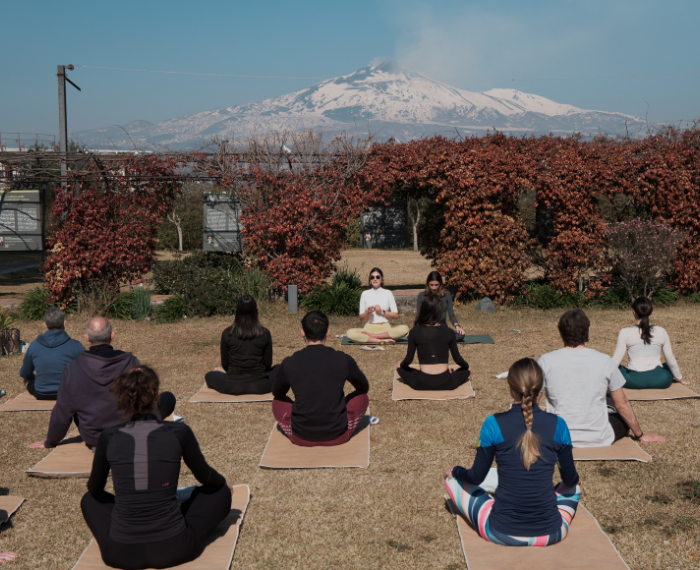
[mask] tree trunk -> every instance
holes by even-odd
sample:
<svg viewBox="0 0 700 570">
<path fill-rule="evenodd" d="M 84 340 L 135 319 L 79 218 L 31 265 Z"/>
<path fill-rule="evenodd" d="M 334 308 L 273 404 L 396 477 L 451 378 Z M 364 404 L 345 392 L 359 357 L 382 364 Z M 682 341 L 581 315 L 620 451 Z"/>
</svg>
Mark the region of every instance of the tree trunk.
<svg viewBox="0 0 700 570">
<path fill-rule="evenodd" d="M 179 244 L 178 249 L 179 252 L 183 252 L 183 234 L 180 223 L 176 224 L 178 235 L 178 240 Z"/>
</svg>

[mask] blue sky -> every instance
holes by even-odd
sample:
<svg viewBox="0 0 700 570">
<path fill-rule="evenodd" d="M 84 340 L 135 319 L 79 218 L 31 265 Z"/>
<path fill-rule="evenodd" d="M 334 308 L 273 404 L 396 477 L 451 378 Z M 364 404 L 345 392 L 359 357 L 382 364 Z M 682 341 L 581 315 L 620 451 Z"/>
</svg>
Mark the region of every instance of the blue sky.
<svg viewBox="0 0 700 570">
<path fill-rule="evenodd" d="M 379 0 L 278 2 L 121 0 L 117 2 L 4 0 L 2 10 L 3 31 L 0 40 L 0 132 L 58 133 L 56 64 L 65 64 L 227 74 L 329 78 L 353 72 L 379 57 L 398 57 L 415 70 L 454 86 L 474 91 L 508 86 L 582 108 L 628 113 L 658 121 L 691 120 L 700 115 L 700 74 L 610 79 L 584 79 L 589 77 L 700 72 L 700 3 L 696 0 L 619 0 L 441 1 Z M 127 123 L 138 118 L 156 122 L 213 108 L 230 106 L 281 95 L 318 82 L 312 79 L 264 79 L 157 74 L 76 67 L 68 76 L 83 89 L 82 94 L 68 87 L 69 132 Z M 541 78 L 576 77 L 562 82 Z"/>
</svg>

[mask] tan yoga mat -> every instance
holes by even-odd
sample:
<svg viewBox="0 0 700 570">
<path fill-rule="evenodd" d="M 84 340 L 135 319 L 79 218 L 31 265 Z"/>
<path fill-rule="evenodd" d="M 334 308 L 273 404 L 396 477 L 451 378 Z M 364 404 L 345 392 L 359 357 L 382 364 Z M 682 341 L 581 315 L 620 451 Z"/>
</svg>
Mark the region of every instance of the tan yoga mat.
<svg viewBox="0 0 700 570">
<path fill-rule="evenodd" d="M 6 402 L 0 406 L 0 412 L 34 411 L 52 411 L 56 403 L 56 400 L 38 400 L 33 396 L 27 392 L 23 392 L 17 397 Z"/>
<path fill-rule="evenodd" d="M 691 398 L 698 398 L 700 395 L 684 385 L 674 382 L 668 389 L 645 389 L 637 390 L 623 389 L 624 393 L 628 400 L 633 401 L 665 400 Z"/>
<path fill-rule="evenodd" d="M 9 495 L 0 496 L 0 524 L 7 522 L 14 513 L 22 504 L 26 500 L 23 498 Z"/>
<path fill-rule="evenodd" d="M 571 525 L 567 537 L 557 544 L 545 547 L 512 547 L 497 545 L 481 538 L 457 510 L 452 501 L 446 498 L 450 510 L 456 519 L 463 552 L 469 570 L 630 570 L 594 517 L 580 503 Z"/>
<path fill-rule="evenodd" d="M 72 478 L 89 477 L 92 467 L 94 453 L 85 445 L 77 429 L 65 436 L 67 437 L 43 459 L 33 467 L 25 472 L 30 475 L 45 478 Z"/>
<path fill-rule="evenodd" d="M 581 448 L 573 448 L 573 457 L 575 461 L 638 461 L 646 463 L 652 462 L 652 456 L 644 451 L 635 441 L 628 437 L 624 437 L 610 446 Z"/>
<path fill-rule="evenodd" d="M 228 570 L 231 565 L 240 530 L 250 497 L 250 491 L 248 485 L 235 485 L 231 506 L 231 510 L 227 518 L 223 520 L 207 539 L 207 543 L 203 552 L 196 560 L 174 567 L 181 570 Z M 106 566 L 102 560 L 98 545 L 93 538 L 72 570 L 110 570 L 111 567 Z"/>
<path fill-rule="evenodd" d="M 331 446 L 304 447 L 293 444 L 275 423 L 258 466 L 273 469 L 302 469 L 325 468 L 368 468 L 370 458 L 370 440 L 369 409 L 361 420 L 355 432 L 349 441 L 341 445 Z"/>
<path fill-rule="evenodd" d="M 453 390 L 415 390 L 400 380 L 397 370 L 394 374 L 392 394 L 392 400 L 395 401 L 415 399 L 430 400 L 440 400 L 465 399 L 476 396 L 473 389 L 470 381 Z M 454 369 L 459 367 L 450 364 L 450 368 Z"/>
<path fill-rule="evenodd" d="M 225 403 L 263 402 L 272 401 L 273 397 L 271 393 L 263 394 L 257 394 L 241 395 L 237 396 L 220 393 L 208 387 L 205 382 L 203 387 L 188 401 L 194 403 L 210 402 Z"/>
</svg>

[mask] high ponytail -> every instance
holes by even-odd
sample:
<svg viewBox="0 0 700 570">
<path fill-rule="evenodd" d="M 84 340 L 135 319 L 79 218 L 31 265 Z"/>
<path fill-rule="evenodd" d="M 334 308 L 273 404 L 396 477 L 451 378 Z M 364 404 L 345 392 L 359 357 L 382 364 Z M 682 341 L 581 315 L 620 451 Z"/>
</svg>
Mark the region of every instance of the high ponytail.
<svg viewBox="0 0 700 570">
<path fill-rule="evenodd" d="M 525 358 L 514 363 L 510 368 L 508 374 L 508 383 L 513 393 L 520 397 L 522 410 L 525 426 L 525 431 L 518 441 L 517 446 L 520 450 L 524 467 L 529 471 L 531 465 L 535 463 L 541 455 L 539 443 L 537 437 L 532 431 L 533 421 L 533 413 L 532 408 L 538 397 L 543 385 L 543 374 L 541 368 L 533 359 Z"/>
<path fill-rule="evenodd" d="M 651 344 L 651 327 L 649 318 L 653 311 L 653 306 L 651 300 L 645 297 L 638 297 L 632 304 L 632 308 L 637 318 L 640 319 L 639 327 L 641 332 L 641 337 L 644 344 Z"/>
</svg>

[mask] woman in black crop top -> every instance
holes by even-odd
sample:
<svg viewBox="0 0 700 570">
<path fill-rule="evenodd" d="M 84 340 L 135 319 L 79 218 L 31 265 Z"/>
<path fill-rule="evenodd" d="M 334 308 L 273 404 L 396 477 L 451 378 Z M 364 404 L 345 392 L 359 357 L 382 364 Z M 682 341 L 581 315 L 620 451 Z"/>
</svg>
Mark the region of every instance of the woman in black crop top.
<svg viewBox="0 0 700 570">
<path fill-rule="evenodd" d="M 233 324 L 222 332 L 220 345 L 221 365 L 223 370 L 215 370 L 205 374 L 205 380 L 208 387 L 221 393 L 235 395 L 270 393 L 275 369 L 272 365 L 273 351 L 270 331 L 259 322 L 257 303 L 251 295 L 242 295 L 238 302 Z"/>
<path fill-rule="evenodd" d="M 159 382 L 155 371 L 144 365 L 124 372 L 116 377 L 113 390 L 117 397 L 117 405 L 130 419 L 125 423 L 103 430 L 97 445 L 88 487 L 81 504 L 84 517 L 99 546 L 103 561 L 109 566 L 126 570 L 152 568 L 169 568 L 195 559 L 202 553 L 205 539 L 230 512 L 232 488 L 225 478 L 208 465 L 190 428 L 182 423 L 163 422 L 156 416 Z M 192 492 L 180 502 L 177 487 L 182 459 L 202 486 L 185 489 Z M 104 491 L 110 469 L 112 473 L 114 495 Z"/>
<path fill-rule="evenodd" d="M 398 374 L 403 381 L 415 390 L 452 390 L 467 382 L 471 372 L 469 365 L 462 357 L 459 351 L 455 334 L 441 323 L 443 307 L 441 300 L 435 295 L 427 295 L 423 301 L 413 327 L 408 336 L 408 348 L 406 358 L 397 365 Z M 448 366 L 449 352 L 459 368 L 451 371 Z M 420 369 L 410 368 L 417 350 Z"/>
</svg>

